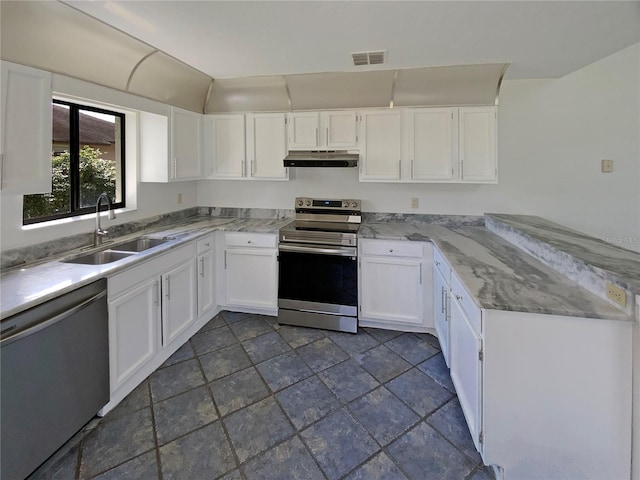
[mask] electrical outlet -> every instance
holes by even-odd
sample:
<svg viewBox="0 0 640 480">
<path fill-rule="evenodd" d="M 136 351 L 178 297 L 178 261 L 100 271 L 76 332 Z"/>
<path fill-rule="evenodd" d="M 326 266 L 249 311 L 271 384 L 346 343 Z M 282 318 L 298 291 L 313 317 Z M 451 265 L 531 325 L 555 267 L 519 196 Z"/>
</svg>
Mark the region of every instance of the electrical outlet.
<svg viewBox="0 0 640 480">
<path fill-rule="evenodd" d="M 415 209 L 419 207 L 419 198 L 417 197 L 412 197 L 411 200 L 411 208 L 413 208 Z"/>
<path fill-rule="evenodd" d="M 609 173 L 613 172 L 614 167 L 613 162 L 613 160 L 606 160 L 606 159 L 601 161 L 601 171 L 604 173 Z"/>
<path fill-rule="evenodd" d="M 611 284 L 607 283 L 606 288 L 606 296 L 611 300 L 619 305 L 624 308 L 626 307 L 626 294 L 624 290 Z"/>
<path fill-rule="evenodd" d="M 181 204 L 182 202 L 182 193 L 178 193 L 177 196 L 177 204 Z"/>
</svg>

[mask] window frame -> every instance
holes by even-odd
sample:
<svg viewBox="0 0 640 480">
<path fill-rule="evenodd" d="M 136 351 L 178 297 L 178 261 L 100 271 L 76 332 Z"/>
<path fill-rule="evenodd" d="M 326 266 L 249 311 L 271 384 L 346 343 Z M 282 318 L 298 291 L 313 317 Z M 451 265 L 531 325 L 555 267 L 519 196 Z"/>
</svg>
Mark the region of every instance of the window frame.
<svg viewBox="0 0 640 480">
<path fill-rule="evenodd" d="M 25 219 L 23 214 L 22 222 L 23 226 L 67 218 L 75 217 L 95 212 L 95 206 L 87 207 L 80 207 L 80 140 L 79 123 L 81 110 L 90 111 L 114 116 L 120 118 L 120 182 L 121 202 L 112 202 L 111 210 L 126 208 L 126 113 L 119 112 L 54 98 L 51 103 L 53 109 L 53 104 L 69 106 L 69 143 L 70 163 L 69 167 L 70 187 L 70 211 L 68 212 Z M 102 211 L 107 209 L 108 205 L 103 205 Z"/>
</svg>

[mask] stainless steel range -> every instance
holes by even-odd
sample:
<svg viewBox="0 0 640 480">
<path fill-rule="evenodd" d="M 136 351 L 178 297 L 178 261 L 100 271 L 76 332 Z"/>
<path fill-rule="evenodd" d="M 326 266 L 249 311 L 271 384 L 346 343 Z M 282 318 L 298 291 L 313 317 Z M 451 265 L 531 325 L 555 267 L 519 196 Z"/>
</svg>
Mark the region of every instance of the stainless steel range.
<svg viewBox="0 0 640 480">
<path fill-rule="evenodd" d="M 358 293 L 357 270 L 357 232 L 361 222 L 361 201 L 352 199 L 326 199 L 296 198 L 296 213 L 295 220 L 279 230 L 279 268 L 278 323 L 357 333 L 358 324 L 357 311 Z"/>
</svg>

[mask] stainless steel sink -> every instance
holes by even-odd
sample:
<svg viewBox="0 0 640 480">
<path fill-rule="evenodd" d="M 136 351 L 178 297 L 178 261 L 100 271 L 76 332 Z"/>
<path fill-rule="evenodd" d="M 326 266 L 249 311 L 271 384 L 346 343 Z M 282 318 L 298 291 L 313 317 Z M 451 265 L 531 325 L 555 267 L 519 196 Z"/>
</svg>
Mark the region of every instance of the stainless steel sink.
<svg viewBox="0 0 640 480">
<path fill-rule="evenodd" d="M 120 244 L 110 246 L 109 250 L 120 252 L 132 252 L 137 253 L 163 244 L 171 240 L 168 239 L 147 238 L 143 237 Z"/>
<path fill-rule="evenodd" d="M 113 251 L 109 250 L 105 250 L 85 255 L 62 261 L 65 263 L 70 263 L 92 265 L 100 265 L 114 262 L 135 254 L 135 252 Z"/>
</svg>

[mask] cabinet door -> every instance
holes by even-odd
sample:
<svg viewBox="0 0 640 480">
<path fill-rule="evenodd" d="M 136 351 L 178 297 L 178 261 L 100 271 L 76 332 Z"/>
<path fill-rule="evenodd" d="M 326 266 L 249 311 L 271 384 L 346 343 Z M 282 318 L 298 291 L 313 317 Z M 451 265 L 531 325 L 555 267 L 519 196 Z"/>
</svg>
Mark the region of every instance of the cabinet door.
<svg viewBox="0 0 640 480">
<path fill-rule="evenodd" d="M 471 326 L 458 301 L 452 297 L 451 304 L 450 331 L 450 373 L 465 417 L 473 440 L 477 450 L 480 451 L 481 409 L 482 361 L 481 363 L 482 347 L 481 340 Z"/>
<path fill-rule="evenodd" d="M 108 306 L 109 314 L 109 342 L 111 391 L 113 392 L 141 367 L 156 355 L 159 343 L 158 328 L 160 317 L 159 299 L 160 295 L 159 278 L 153 278 L 143 282 L 115 299 L 109 302 Z"/>
<path fill-rule="evenodd" d="M 387 110 L 363 112 L 362 117 L 362 133 L 363 137 L 361 147 L 360 180 L 396 180 L 400 179 L 402 147 L 401 132 L 401 115 L 399 111 Z"/>
<path fill-rule="evenodd" d="M 165 346 L 169 344 L 195 320 L 195 276 L 193 259 L 176 267 L 162 275 L 162 345 Z"/>
<path fill-rule="evenodd" d="M 212 150 L 212 159 L 213 163 L 211 175 L 215 177 L 234 177 L 236 178 L 244 176 L 246 159 L 245 150 L 245 121 L 243 113 L 233 115 L 224 115 L 208 116 L 209 137 L 211 143 L 208 147 Z"/>
<path fill-rule="evenodd" d="M 461 176 L 461 180 L 480 182 L 495 182 L 497 178 L 496 128 L 496 107 L 466 107 L 459 109 L 459 149 Z"/>
<path fill-rule="evenodd" d="M 251 178 L 274 179 L 288 179 L 288 170 L 284 167 L 283 162 L 287 150 L 286 146 L 287 138 L 286 131 L 285 114 L 281 113 L 272 114 L 247 114 L 247 153 L 250 164 L 250 174 Z"/>
<path fill-rule="evenodd" d="M 196 266 L 198 274 L 197 279 L 197 304 L 198 308 L 197 312 L 199 318 L 215 305 L 215 297 L 214 293 L 215 287 L 214 277 L 215 271 L 215 258 L 213 250 L 211 250 L 198 256 L 196 262 Z"/>
<path fill-rule="evenodd" d="M 357 146 L 357 119 L 355 111 L 328 111 L 321 114 L 323 132 L 320 132 L 320 136 L 323 140 L 323 144 L 328 148 L 344 148 Z"/>
<path fill-rule="evenodd" d="M 449 108 L 428 108 L 424 109 L 409 109 L 408 114 L 409 142 L 411 166 L 411 178 L 415 180 L 451 180 L 457 173 L 457 164 L 454 168 L 454 155 L 457 148 L 457 129 L 453 128 L 457 121 L 457 110 Z"/>
<path fill-rule="evenodd" d="M 174 180 L 180 180 L 197 179 L 201 177 L 201 154 L 202 146 L 201 141 L 202 115 L 189 111 L 173 107 L 171 109 L 171 165 L 170 178 Z"/>
<path fill-rule="evenodd" d="M 290 113 L 288 117 L 289 143 L 289 149 L 311 149 L 318 148 L 320 144 L 319 139 L 319 114 L 316 112 L 305 112 L 303 113 Z"/>
<path fill-rule="evenodd" d="M 0 188 L 6 192 L 20 194 L 47 193 L 51 192 L 52 182 L 52 106 L 51 73 L 7 62 L 2 62 L 1 81 L 2 94 L 1 99 L 2 111 L 0 139 Z"/>
<path fill-rule="evenodd" d="M 423 312 L 422 261 L 418 259 L 406 259 L 379 257 L 361 257 L 361 318 L 365 319 L 396 322 L 417 325 L 423 325 L 424 319 Z"/>
<path fill-rule="evenodd" d="M 450 365 L 449 344 L 449 313 L 450 309 L 449 300 L 449 287 L 439 269 L 434 265 L 433 271 L 434 281 L 434 313 L 435 329 L 447 367 Z"/>
<path fill-rule="evenodd" d="M 277 269 L 276 250 L 270 249 L 246 248 L 232 248 L 225 251 L 226 304 L 232 306 L 240 306 L 264 308 L 277 308 Z"/>
</svg>

